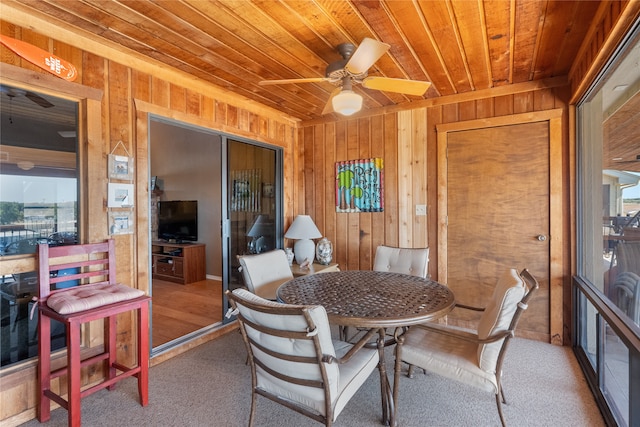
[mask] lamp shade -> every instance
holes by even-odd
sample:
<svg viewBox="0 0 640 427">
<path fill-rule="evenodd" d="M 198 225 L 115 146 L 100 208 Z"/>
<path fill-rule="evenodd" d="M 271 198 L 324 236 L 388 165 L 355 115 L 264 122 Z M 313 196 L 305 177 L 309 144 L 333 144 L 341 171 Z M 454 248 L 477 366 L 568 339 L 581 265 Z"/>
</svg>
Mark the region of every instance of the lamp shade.
<svg viewBox="0 0 640 427">
<path fill-rule="evenodd" d="M 333 97 L 332 102 L 333 110 L 338 113 L 344 115 L 348 116 L 353 114 L 361 110 L 363 101 L 362 96 L 348 89 L 343 89 L 342 91 Z"/>
<path fill-rule="evenodd" d="M 268 215 L 259 215 L 251 227 L 246 235 L 250 237 L 258 237 L 266 235 L 272 234 L 272 229 L 273 223 L 269 221 Z"/>
<path fill-rule="evenodd" d="M 293 239 L 311 239 L 318 238 L 322 237 L 322 235 L 309 215 L 297 215 L 293 222 L 285 234 L 284 238 Z"/>
<path fill-rule="evenodd" d="M 296 262 L 301 264 L 308 260 L 309 262 L 313 262 L 315 255 L 315 244 L 311 239 L 323 237 L 320 232 L 309 215 L 298 215 L 285 234 L 285 238 L 298 240 L 294 245 L 294 251 Z"/>
</svg>

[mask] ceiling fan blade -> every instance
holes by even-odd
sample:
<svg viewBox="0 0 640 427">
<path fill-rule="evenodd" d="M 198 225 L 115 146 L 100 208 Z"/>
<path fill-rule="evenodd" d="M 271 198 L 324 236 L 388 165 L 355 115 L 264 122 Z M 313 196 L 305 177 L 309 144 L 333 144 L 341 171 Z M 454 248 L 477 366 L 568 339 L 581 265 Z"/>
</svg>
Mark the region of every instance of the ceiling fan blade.
<svg viewBox="0 0 640 427">
<path fill-rule="evenodd" d="M 421 96 L 426 92 L 431 85 L 431 82 L 382 77 L 371 76 L 364 79 L 362 85 L 366 88 L 398 93 Z"/>
<path fill-rule="evenodd" d="M 260 85 L 271 85 L 283 84 L 306 83 L 314 83 L 318 82 L 329 81 L 329 79 L 325 77 L 321 77 L 319 78 L 307 78 L 295 79 L 273 80 L 264 80 L 257 83 Z"/>
<path fill-rule="evenodd" d="M 333 90 L 322 112 L 322 116 L 333 112 L 333 106 L 332 101 L 335 96 L 340 93 L 342 89 L 341 87 L 337 87 L 337 88 Z"/>
<path fill-rule="evenodd" d="M 26 92 L 25 97 L 29 99 L 33 102 L 44 108 L 50 108 L 54 106 L 54 104 L 53 104 L 44 98 L 34 93 L 30 92 Z"/>
<path fill-rule="evenodd" d="M 357 75 L 365 72 L 385 53 L 389 50 L 390 46 L 389 44 L 383 43 L 370 38 L 364 38 L 345 66 L 345 69 L 351 73 Z"/>
</svg>

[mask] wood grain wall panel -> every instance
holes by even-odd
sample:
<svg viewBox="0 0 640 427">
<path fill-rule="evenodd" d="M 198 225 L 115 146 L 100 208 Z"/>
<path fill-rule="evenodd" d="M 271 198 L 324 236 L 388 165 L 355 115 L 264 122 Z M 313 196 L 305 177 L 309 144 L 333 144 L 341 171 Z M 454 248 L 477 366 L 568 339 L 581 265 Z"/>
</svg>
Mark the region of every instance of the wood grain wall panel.
<svg viewBox="0 0 640 427">
<path fill-rule="evenodd" d="M 438 259 L 438 240 L 437 242 L 438 230 L 437 214 L 438 200 L 437 184 L 438 172 L 438 162 L 437 135 L 435 123 L 442 123 L 442 108 L 429 108 L 426 113 L 427 131 L 427 182 L 428 186 L 427 197 L 427 217 L 428 239 L 427 243 L 429 248 L 429 274 L 433 277 L 437 277 L 437 262 L 433 261 Z M 481 109 L 486 113 L 487 109 L 483 108 L 489 104 L 492 108 L 493 102 L 477 102 L 476 106 Z"/>
<path fill-rule="evenodd" d="M 238 108 L 234 106 L 231 105 L 227 105 L 226 118 L 226 120 L 225 125 L 230 127 L 237 128 L 238 128 Z"/>
<path fill-rule="evenodd" d="M 364 213 L 358 216 L 359 226 L 359 269 L 371 269 L 371 219 L 372 213 Z M 371 157 L 371 117 L 358 120 L 358 138 L 359 152 L 355 159 L 365 159 Z"/>
<path fill-rule="evenodd" d="M 205 95 L 201 95 L 201 106 L 200 115 L 204 121 L 205 120 L 211 123 L 215 123 L 215 101 L 211 98 Z"/>
<path fill-rule="evenodd" d="M 334 260 L 339 264 L 341 269 L 347 269 L 347 214 L 336 214 L 335 219 L 336 223 L 335 232 L 335 239 L 333 240 L 334 248 Z M 335 141 L 335 157 L 333 161 L 343 160 L 347 159 L 346 135 L 347 121 L 339 121 L 335 123 L 334 143 Z M 304 187 L 304 182 L 300 184 Z M 333 184 L 331 188 L 335 188 Z"/>
<path fill-rule="evenodd" d="M 192 90 L 186 89 L 185 92 L 185 111 L 187 114 L 196 116 L 203 117 L 202 110 L 202 96 L 198 93 Z"/>
<path fill-rule="evenodd" d="M 312 162 L 313 166 L 311 173 L 313 181 L 312 187 L 313 187 L 314 204 L 315 208 L 311 216 L 320 232 L 324 237 L 325 229 L 325 207 L 328 201 L 324 195 L 328 186 L 324 184 L 329 178 L 326 174 L 325 165 L 330 159 L 326 157 L 325 151 L 326 141 L 325 134 L 323 125 L 317 125 L 313 127 L 314 140 L 318 140 L 325 141 L 325 144 L 316 144 L 310 140 L 310 148 L 313 152 Z M 315 159 L 327 159 L 327 162 L 316 162 Z"/>
<path fill-rule="evenodd" d="M 335 206 L 336 200 L 335 186 L 336 180 L 335 172 L 336 152 L 336 139 L 335 135 L 336 129 L 335 123 L 323 124 L 324 140 L 324 152 L 326 160 L 323 164 L 324 174 L 326 178 L 326 182 L 331 184 L 324 186 L 324 200 L 325 198 L 323 217 L 323 233 L 334 245 L 336 241 L 336 210 Z M 334 260 L 335 258 L 335 245 L 334 247 Z"/>
<path fill-rule="evenodd" d="M 397 174 L 398 178 L 397 189 L 398 198 L 397 203 L 399 215 L 399 223 L 398 246 L 403 247 L 411 247 L 410 242 L 413 231 L 413 225 L 411 209 L 413 205 L 413 190 L 412 181 L 413 171 L 411 167 L 412 161 L 412 152 L 411 148 L 412 140 L 412 110 L 404 111 L 398 113 L 398 143 Z"/>
<path fill-rule="evenodd" d="M 476 103 L 475 99 L 470 101 L 466 101 L 459 104 L 459 120 L 463 121 L 468 120 L 472 120 L 477 118 L 477 112 Z"/>
<path fill-rule="evenodd" d="M 495 116 L 502 116 L 514 114 L 513 101 L 513 94 L 508 95 L 500 96 L 494 98 L 494 110 Z"/>
<path fill-rule="evenodd" d="M 514 94 L 514 98 L 513 102 L 514 106 L 514 113 L 516 114 L 533 111 L 534 105 L 534 98 L 532 92 L 526 92 L 524 93 Z"/>
<path fill-rule="evenodd" d="M 536 91 L 534 94 L 534 105 L 535 111 L 539 111 L 544 110 L 553 109 L 556 105 L 555 101 L 556 97 L 553 89 L 543 89 L 545 90 Z"/>
<path fill-rule="evenodd" d="M 399 217 L 398 202 L 399 194 L 396 189 L 398 184 L 398 136 L 397 129 L 398 123 L 396 114 L 387 114 L 383 116 L 384 124 L 384 169 L 384 220 L 385 224 L 384 233 L 384 244 L 391 246 L 398 246 L 399 242 Z"/>
<path fill-rule="evenodd" d="M 494 106 L 493 99 L 489 98 L 485 98 L 476 101 L 476 115 L 478 119 L 490 117 L 494 116 Z"/>
<path fill-rule="evenodd" d="M 146 102 L 150 102 L 151 84 L 151 77 L 146 73 L 141 72 L 134 70 L 132 70 L 131 80 L 132 98 L 141 100 Z"/>
<path fill-rule="evenodd" d="M 459 111 L 456 104 L 448 104 L 441 106 L 442 110 L 442 123 L 448 123 L 455 122 L 459 121 Z M 495 100 L 494 102 L 494 112 L 495 110 Z M 438 106 L 434 108 L 439 108 Z M 432 124 L 435 125 L 436 123 Z"/>
<path fill-rule="evenodd" d="M 412 179 L 413 194 L 413 206 L 410 206 L 409 212 L 413 219 L 414 228 L 411 238 L 411 247 L 427 247 L 428 243 L 427 216 L 415 216 L 415 208 L 417 204 L 426 205 L 427 203 L 428 184 L 427 181 L 428 168 L 427 159 L 427 131 L 426 108 L 412 109 L 412 162 L 411 167 L 414 172 Z"/>
<path fill-rule="evenodd" d="M 386 228 L 385 218 L 388 212 L 385 205 L 385 212 L 381 213 L 372 213 L 370 224 L 371 229 L 370 236 L 370 245 L 367 249 L 369 252 L 370 265 L 362 264 L 362 269 L 371 269 L 373 264 L 373 260 L 375 256 L 375 248 L 385 242 Z M 382 158 L 384 163 L 389 159 L 385 159 L 385 127 L 384 116 L 379 115 L 370 117 L 371 147 L 371 158 Z M 383 163 L 383 171 L 386 171 L 387 164 Z"/>
<path fill-rule="evenodd" d="M 215 103 L 215 115 L 214 119 L 216 124 L 226 124 L 226 112 L 227 104 L 216 100 Z"/>
<path fill-rule="evenodd" d="M 169 108 L 174 111 L 186 112 L 186 98 L 185 89 L 174 84 L 169 84 Z"/>
<path fill-rule="evenodd" d="M 314 128 L 305 133 L 305 137 L 302 143 L 302 152 L 304 156 L 302 159 L 302 181 L 305 185 L 309 185 L 302 194 L 303 195 L 302 204 L 303 211 L 299 212 L 296 212 L 296 214 L 304 212 L 313 212 L 313 209 L 307 210 L 307 207 L 314 207 L 314 189 L 313 166 L 315 161 L 313 156 L 314 152 Z"/>
<path fill-rule="evenodd" d="M 154 105 L 156 105 L 160 107 L 169 108 L 170 102 L 170 83 L 166 81 L 160 79 L 156 77 L 152 77 L 152 81 L 151 92 L 152 96 L 151 101 Z"/>
<path fill-rule="evenodd" d="M 353 213 L 344 213 L 347 217 L 347 240 L 348 244 L 347 251 L 347 269 L 352 270 L 358 270 L 360 267 L 360 261 L 359 256 L 360 252 L 359 243 L 360 236 L 359 221 L 359 214 Z M 347 148 L 347 157 L 339 160 L 353 160 L 358 159 L 360 152 L 358 133 L 358 119 L 350 119 L 346 128 Z"/>
</svg>

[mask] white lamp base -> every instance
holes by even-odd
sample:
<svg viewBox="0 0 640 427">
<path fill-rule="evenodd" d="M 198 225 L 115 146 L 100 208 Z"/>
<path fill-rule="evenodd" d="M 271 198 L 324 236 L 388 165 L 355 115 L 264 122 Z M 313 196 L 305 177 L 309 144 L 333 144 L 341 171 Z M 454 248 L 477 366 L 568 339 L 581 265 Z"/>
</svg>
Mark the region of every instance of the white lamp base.
<svg viewBox="0 0 640 427">
<path fill-rule="evenodd" d="M 315 243 L 310 239 L 300 239 L 295 242 L 294 247 L 294 251 L 296 263 L 300 265 L 307 259 L 308 259 L 310 263 L 313 263 L 315 256 Z"/>
</svg>

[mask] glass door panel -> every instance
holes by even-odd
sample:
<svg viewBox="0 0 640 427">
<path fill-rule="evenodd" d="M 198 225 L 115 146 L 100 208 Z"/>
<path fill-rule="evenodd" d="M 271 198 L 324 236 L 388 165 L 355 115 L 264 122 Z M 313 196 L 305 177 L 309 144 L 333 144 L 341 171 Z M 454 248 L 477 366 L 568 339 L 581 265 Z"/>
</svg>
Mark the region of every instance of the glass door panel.
<svg viewBox="0 0 640 427">
<path fill-rule="evenodd" d="M 229 241 L 229 290 L 244 286 L 241 274 L 238 270 L 239 264 L 237 259 L 238 255 L 263 253 L 281 246 L 280 232 L 281 226 L 280 204 L 278 203 L 280 191 L 279 152 L 275 149 L 233 140 L 228 140 L 228 185 Z"/>
</svg>

